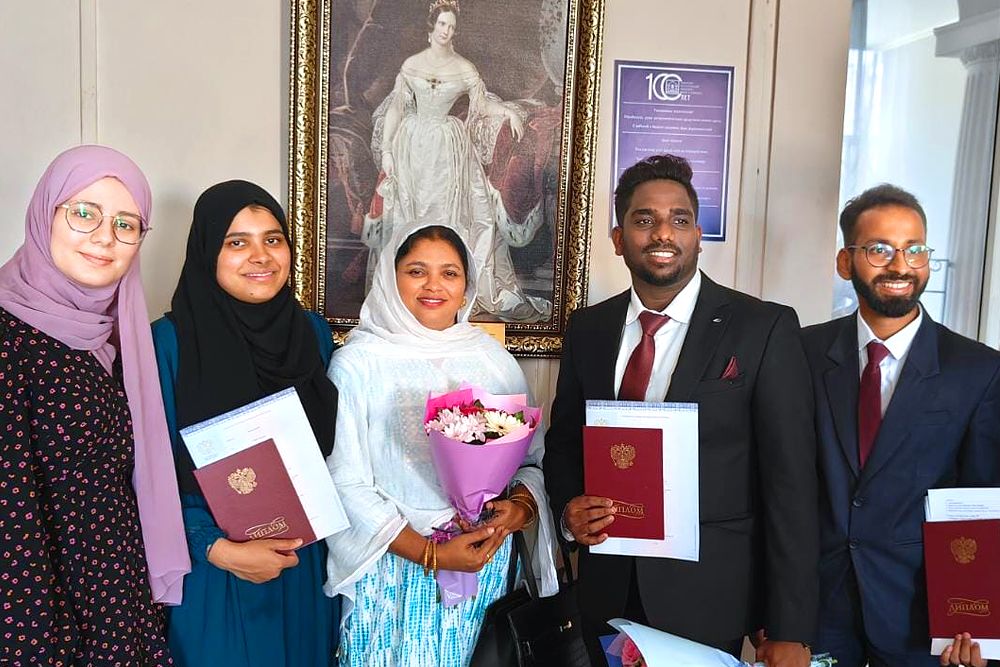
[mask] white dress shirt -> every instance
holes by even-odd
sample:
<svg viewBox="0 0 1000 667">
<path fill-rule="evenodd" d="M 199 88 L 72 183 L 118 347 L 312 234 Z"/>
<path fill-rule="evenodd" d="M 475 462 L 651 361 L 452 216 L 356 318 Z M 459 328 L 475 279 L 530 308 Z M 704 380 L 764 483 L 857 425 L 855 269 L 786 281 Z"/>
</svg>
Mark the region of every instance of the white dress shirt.
<svg viewBox="0 0 1000 667">
<path fill-rule="evenodd" d="M 859 370 L 863 373 L 868 361 L 867 344 L 872 341 L 877 341 L 883 344 L 889 352 L 879 364 L 881 376 L 881 410 L 883 417 L 890 402 L 898 381 L 900 373 L 916 334 L 922 321 L 922 306 L 919 315 L 911 322 L 886 340 L 879 339 L 872 331 L 861 315 L 860 310 L 856 313 L 858 342 Z"/>
<path fill-rule="evenodd" d="M 629 359 L 642 338 L 642 328 L 639 318 L 641 312 L 648 310 L 657 314 L 669 316 L 670 320 L 654 334 L 655 350 L 652 372 L 644 399 L 648 402 L 660 402 L 664 400 L 687 333 L 700 290 L 701 274 L 697 270 L 691 280 L 662 311 L 653 311 L 644 306 L 633 287 L 629 306 L 627 310 L 615 370 L 615 396 L 619 391 Z"/>
</svg>

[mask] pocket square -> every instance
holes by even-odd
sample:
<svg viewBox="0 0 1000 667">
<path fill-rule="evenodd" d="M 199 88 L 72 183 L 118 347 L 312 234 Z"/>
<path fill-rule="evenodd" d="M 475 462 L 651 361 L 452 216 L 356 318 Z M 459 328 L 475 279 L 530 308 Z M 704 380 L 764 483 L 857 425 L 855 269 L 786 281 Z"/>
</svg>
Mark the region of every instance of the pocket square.
<svg viewBox="0 0 1000 667">
<path fill-rule="evenodd" d="M 736 356 L 732 356 L 720 378 L 726 380 L 734 380 L 739 376 L 740 372 Z"/>
</svg>

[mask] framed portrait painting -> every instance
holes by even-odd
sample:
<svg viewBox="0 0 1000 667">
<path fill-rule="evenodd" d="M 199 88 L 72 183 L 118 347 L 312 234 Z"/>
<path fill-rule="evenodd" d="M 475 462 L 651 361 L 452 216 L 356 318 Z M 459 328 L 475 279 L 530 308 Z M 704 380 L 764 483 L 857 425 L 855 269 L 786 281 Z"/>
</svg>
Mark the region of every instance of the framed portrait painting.
<svg viewBox="0 0 1000 667">
<path fill-rule="evenodd" d="M 302 304 L 323 314 L 341 337 L 355 324 L 383 248 L 411 228 L 429 224 L 449 225 L 464 238 L 472 254 L 477 292 L 471 320 L 505 324 L 507 349 L 520 356 L 558 356 L 569 312 L 586 303 L 588 246 L 592 195 L 603 0 L 524 0 L 514 3 L 479 0 L 291 0 L 291 39 L 289 159 L 289 210 L 295 254 L 292 282 Z"/>
</svg>

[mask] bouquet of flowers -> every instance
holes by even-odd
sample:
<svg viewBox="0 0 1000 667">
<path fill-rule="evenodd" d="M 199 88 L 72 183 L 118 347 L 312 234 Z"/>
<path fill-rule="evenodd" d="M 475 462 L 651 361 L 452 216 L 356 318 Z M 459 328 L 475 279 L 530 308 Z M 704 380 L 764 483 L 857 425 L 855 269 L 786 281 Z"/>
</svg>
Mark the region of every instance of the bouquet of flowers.
<svg viewBox="0 0 1000 667">
<path fill-rule="evenodd" d="M 473 525 L 481 522 L 485 503 L 501 495 L 525 459 L 541 414 L 541 408 L 526 406 L 526 395 L 493 395 L 478 387 L 464 386 L 457 390 L 441 394 L 431 394 L 426 403 L 424 427 L 430 441 L 431 455 L 442 488 L 461 519 Z M 476 574 L 441 571 L 438 577 L 441 599 L 447 607 L 475 595 L 478 587 Z M 446 541 L 462 529 L 453 522 L 436 530 L 433 539 L 438 542 Z"/>
<path fill-rule="evenodd" d="M 601 637 L 610 667 L 764 667 L 763 663 L 747 663 L 717 649 L 633 622 L 622 619 L 613 619 L 608 623 L 619 632 L 618 636 Z M 830 667 L 838 662 L 827 654 L 813 655 L 809 667 Z"/>
</svg>

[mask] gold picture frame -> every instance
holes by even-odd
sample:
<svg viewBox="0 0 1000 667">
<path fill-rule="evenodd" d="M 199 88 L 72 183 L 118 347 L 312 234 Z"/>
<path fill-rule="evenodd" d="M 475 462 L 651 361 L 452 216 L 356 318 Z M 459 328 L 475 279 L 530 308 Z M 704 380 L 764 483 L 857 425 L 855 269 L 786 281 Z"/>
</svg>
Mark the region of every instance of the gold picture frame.
<svg viewBox="0 0 1000 667">
<path fill-rule="evenodd" d="M 561 352 L 563 336 L 570 312 L 587 304 L 589 238 L 593 195 L 604 0 L 565 0 L 554 4 L 564 13 L 566 53 L 562 95 L 557 159 L 558 195 L 551 194 L 553 217 L 547 239 L 551 268 L 551 317 L 538 323 L 506 321 L 506 348 L 519 357 L 557 357 Z M 347 72 L 362 34 L 371 25 L 379 0 L 369 0 L 372 8 L 354 39 L 337 82 L 331 84 L 331 45 L 335 33 L 331 18 L 341 5 L 337 0 L 291 0 L 290 35 L 288 209 L 294 257 L 292 276 L 293 291 L 304 307 L 322 313 L 332 325 L 337 339 L 342 340 L 358 318 L 335 312 L 327 290 L 340 288 L 328 284 L 327 258 L 330 253 L 330 168 L 331 90 L 343 84 L 343 96 L 348 96 Z M 519 3 L 479 3 L 472 11 L 524 11 Z M 463 20 L 467 7 L 478 0 L 461 0 Z M 554 0 L 535 0 L 540 6 L 552 8 Z M 548 277 L 548 263 L 538 271 Z M 416 3 L 426 13 L 427 2 Z M 361 3 L 354 2 L 351 11 Z"/>
</svg>

